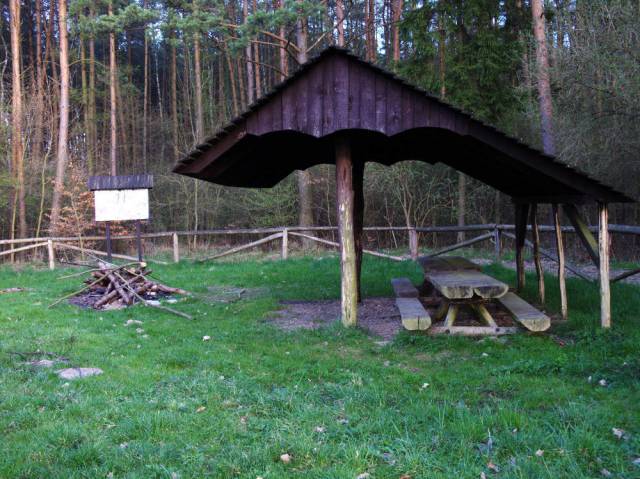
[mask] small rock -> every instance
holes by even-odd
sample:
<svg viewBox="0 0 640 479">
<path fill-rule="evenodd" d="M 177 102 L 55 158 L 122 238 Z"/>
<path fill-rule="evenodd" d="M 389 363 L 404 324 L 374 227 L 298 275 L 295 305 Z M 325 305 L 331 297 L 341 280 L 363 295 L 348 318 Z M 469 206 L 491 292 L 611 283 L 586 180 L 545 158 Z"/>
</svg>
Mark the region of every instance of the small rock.
<svg viewBox="0 0 640 479">
<path fill-rule="evenodd" d="M 626 432 L 622 429 L 613 427 L 612 430 L 613 435 L 618 439 L 622 439 L 626 438 Z"/>
<path fill-rule="evenodd" d="M 174 304 L 177 303 L 177 299 L 173 298 L 168 298 L 170 299 L 166 299 L 166 302 L 170 304 Z"/>
<path fill-rule="evenodd" d="M 374 344 L 380 347 L 383 347 L 389 344 L 391 342 L 389 341 L 384 340 L 382 341 L 375 341 Z"/>
<path fill-rule="evenodd" d="M 202 341 L 209 341 L 211 340 L 211 336 L 206 335 L 202 337 Z"/>
<path fill-rule="evenodd" d="M 146 300 L 146 304 L 152 306 L 160 306 L 160 301 L 156 300 Z"/>
<path fill-rule="evenodd" d="M 280 455 L 280 461 L 285 464 L 289 464 L 291 461 L 291 456 L 287 453 Z"/>
<path fill-rule="evenodd" d="M 144 333 L 144 329 L 142 328 L 136 328 L 136 333 L 140 334 Z"/>
<path fill-rule="evenodd" d="M 389 363 L 391 362 L 387 360 L 383 362 L 383 364 L 385 367 L 389 367 L 391 363 Z"/>
<path fill-rule="evenodd" d="M 430 384 L 425 382 L 425 384 L 424 382 L 420 388 L 422 390 L 423 390 L 429 387 L 430 385 Z"/>
<path fill-rule="evenodd" d="M 544 455 L 544 451 L 540 449 L 538 449 L 535 453 L 536 456 L 541 457 Z"/>
<path fill-rule="evenodd" d="M 124 323 L 124 326 L 129 326 L 133 324 L 135 324 L 142 325 L 143 323 L 142 321 L 130 319 Z"/>
<path fill-rule="evenodd" d="M 599 385 L 603 387 L 606 387 L 608 384 L 606 380 L 604 379 L 600 379 L 598 382 Z"/>
<path fill-rule="evenodd" d="M 603 477 L 612 477 L 613 475 L 610 471 L 605 468 L 602 468 L 600 472 Z"/>
<path fill-rule="evenodd" d="M 196 409 L 196 413 L 200 413 L 206 410 L 206 407 L 205 406 L 201 406 Z"/>
<path fill-rule="evenodd" d="M 362 473 L 357 476 L 356 475 L 356 479 L 370 479 L 370 474 L 366 472 Z"/>
<path fill-rule="evenodd" d="M 322 426 L 316 426 L 315 428 L 315 432 L 318 433 L 324 433 L 326 429 Z"/>
<path fill-rule="evenodd" d="M 480 355 L 483 357 L 488 357 L 489 355 L 488 353 L 484 352 Z"/>
<path fill-rule="evenodd" d="M 120 449 L 126 449 L 128 447 L 128 443 L 124 442 L 119 445 Z"/>
<path fill-rule="evenodd" d="M 103 370 L 96 368 L 67 368 L 56 371 L 59 377 L 63 379 L 73 380 L 74 379 L 102 374 Z"/>
</svg>

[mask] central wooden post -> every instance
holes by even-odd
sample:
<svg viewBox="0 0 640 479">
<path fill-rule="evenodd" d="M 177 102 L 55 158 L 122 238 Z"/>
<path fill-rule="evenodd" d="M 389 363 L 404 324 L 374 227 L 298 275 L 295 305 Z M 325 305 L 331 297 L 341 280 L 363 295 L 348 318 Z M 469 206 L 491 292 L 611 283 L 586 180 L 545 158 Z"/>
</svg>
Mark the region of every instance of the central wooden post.
<svg viewBox="0 0 640 479">
<path fill-rule="evenodd" d="M 358 282 L 357 261 L 354 220 L 354 206 L 355 200 L 353 174 L 353 164 L 350 145 L 345 139 L 337 139 L 335 147 L 336 163 L 336 191 L 338 226 L 340 241 L 341 265 L 341 301 L 342 323 L 348 327 L 357 325 Z"/>
<path fill-rule="evenodd" d="M 354 240 L 356 256 L 356 262 L 357 300 L 359 304 L 362 300 L 361 283 L 361 277 L 363 253 L 363 232 L 364 210 L 364 171 L 365 163 L 357 161 L 353 163 L 353 178 L 354 200 Z"/>
</svg>

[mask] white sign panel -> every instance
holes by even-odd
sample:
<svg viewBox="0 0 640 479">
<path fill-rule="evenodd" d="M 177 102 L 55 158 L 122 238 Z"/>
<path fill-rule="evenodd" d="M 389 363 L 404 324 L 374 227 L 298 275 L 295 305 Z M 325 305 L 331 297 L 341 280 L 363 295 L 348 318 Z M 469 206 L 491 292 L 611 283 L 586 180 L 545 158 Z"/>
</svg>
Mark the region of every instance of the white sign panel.
<svg viewBox="0 0 640 479">
<path fill-rule="evenodd" d="M 141 220 L 149 218 L 149 189 L 127 189 L 123 190 L 95 190 L 95 221 L 110 221 Z"/>
</svg>

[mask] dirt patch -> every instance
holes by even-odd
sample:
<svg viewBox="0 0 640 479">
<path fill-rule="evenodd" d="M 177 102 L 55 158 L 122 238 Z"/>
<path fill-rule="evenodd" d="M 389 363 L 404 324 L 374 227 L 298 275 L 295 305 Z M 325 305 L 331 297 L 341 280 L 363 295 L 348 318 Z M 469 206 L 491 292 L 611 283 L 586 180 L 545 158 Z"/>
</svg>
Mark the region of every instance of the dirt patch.
<svg viewBox="0 0 640 479">
<path fill-rule="evenodd" d="M 340 319 L 340 300 L 325 300 L 323 301 L 290 301 L 282 302 L 283 308 L 272 315 L 268 320 L 285 331 L 291 331 L 301 329 L 316 329 L 334 323 Z M 402 328 L 399 312 L 396 307 L 394 298 L 367 298 L 358 306 L 358 325 L 371 334 L 381 337 L 386 340 L 393 339 Z"/>
<path fill-rule="evenodd" d="M 317 329 L 338 321 L 340 316 L 340 300 L 325 300 L 323 301 L 292 301 L 282 302 L 283 309 L 273 313 L 267 320 L 283 330 L 288 331 L 303 329 Z M 395 304 L 395 298 L 367 298 L 358 307 L 358 325 L 370 334 L 380 337 L 385 340 L 392 340 L 403 328 L 398 310 Z M 499 327 L 512 327 L 516 325 L 507 312 L 497 304 L 486 304 L 487 308 Z M 456 326 L 487 326 L 480 322 L 471 309 L 466 307 L 460 307 L 456 321 Z M 437 310 L 438 302 L 430 298 L 420 298 L 424 306 L 433 318 Z M 442 321 L 432 323 L 434 326 L 443 325 Z"/>
</svg>

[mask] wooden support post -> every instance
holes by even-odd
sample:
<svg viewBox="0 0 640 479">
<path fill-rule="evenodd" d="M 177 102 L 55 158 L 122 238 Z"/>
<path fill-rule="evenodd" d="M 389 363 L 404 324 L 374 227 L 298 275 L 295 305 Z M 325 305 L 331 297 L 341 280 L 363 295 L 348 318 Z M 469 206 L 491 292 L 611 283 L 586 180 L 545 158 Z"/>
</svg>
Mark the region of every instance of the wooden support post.
<svg viewBox="0 0 640 479">
<path fill-rule="evenodd" d="M 560 297 L 561 315 L 563 320 L 566 320 L 568 316 L 568 309 L 566 285 L 565 257 L 559 209 L 558 204 L 553 204 L 553 218 L 555 229 L 556 244 L 558 260 L 558 277 Z"/>
<path fill-rule="evenodd" d="M 48 260 L 49 267 L 50 271 L 55 269 L 55 259 L 53 241 L 49 239 L 48 241 L 47 239 Z"/>
<path fill-rule="evenodd" d="M 178 235 L 175 231 L 172 235 L 173 249 L 173 259 L 174 263 L 178 263 L 180 261 L 179 244 L 179 240 Z"/>
<path fill-rule="evenodd" d="M 361 277 L 363 253 L 363 232 L 364 210 L 364 162 L 353 162 L 353 178 L 354 200 L 354 239 L 356 258 L 356 278 L 357 300 L 359 304 L 362 300 L 361 281 Z"/>
<path fill-rule="evenodd" d="M 142 248 L 141 231 L 141 222 L 140 220 L 136 220 L 136 240 L 138 256 L 138 261 L 142 262 L 143 258 Z"/>
<path fill-rule="evenodd" d="M 599 267 L 598 248 L 598 243 L 585 221 L 582 219 L 576 206 L 572 204 L 564 204 L 563 209 L 575 229 L 576 234 L 585 247 L 590 257 L 596 266 Z"/>
<path fill-rule="evenodd" d="M 501 256 L 501 235 L 500 230 L 497 226 L 494 230 L 494 246 L 495 260 L 496 262 L 500 262 Z"/>
<path fill-rule="evenodd" d="M 353 165 L 349 143 L 343 139 L 338 139 L 336 143 L 336 188 L 337 210 L 341 258 L 341 308 L 343 325 L 350 327 L 357 325 L 357 264 L 354 231 L 354 198 Z"/>
<path fill-rule="evenodd" d="M 418 236 L 417 232 L 415 228 L 411 228 L 409 231 L 409 242 L 410 254 L 413 261 L 417 260 L 418 256 Z"/>
<path fill-rule="evenodd" d="M 611 308 L 610 291 L 609 268 L 609 258 L 610 254 L 608 226 L 608 205 L 605 203 L 599 203 L 599 268 L 601 312 L 601 326 L 604 328 L 611 328 Z"/>
<path fill-rule="evenodd" d="M 107 260 L 108 262 L 112 262 L 112 248 L 111 235 L 110 222 L 107 221 L 105 226 L 106 230 L 106 244 Z"/>
<path fill-rule="evenodd" d="M 282 240 L 281 259 L 285 261 L 288 257 L 288 229 L 284 228 L 282 234 Z"/>
<path fill-rule="evenodd" d="M 537 219 L 537 204 L 531 204 L 530 220 L 533 240 L 533 253 L 538 285 L 538 295 L 540 304 L 544 305 L 545 301 L 545 292 L 544 273 L 541 260 L 540 251 L 540 236 Z"/>
<path fill-rule="evenodd" d="M 525 286 L 524 250 L 525 246 L 526 234 L 527 219 L 529 208 L 529 204 L 521 204 L 519 203 L 515 205 L 516 210 L 515 215 L 515 224 L 516 242 L 515 240 L 516 256 L 517 284 L 517 290 L 522 291 Z"/>
</svg>

